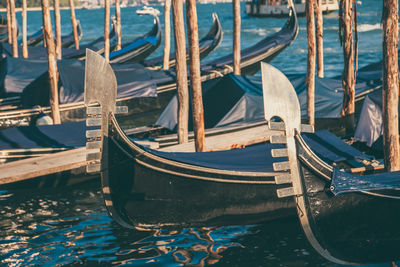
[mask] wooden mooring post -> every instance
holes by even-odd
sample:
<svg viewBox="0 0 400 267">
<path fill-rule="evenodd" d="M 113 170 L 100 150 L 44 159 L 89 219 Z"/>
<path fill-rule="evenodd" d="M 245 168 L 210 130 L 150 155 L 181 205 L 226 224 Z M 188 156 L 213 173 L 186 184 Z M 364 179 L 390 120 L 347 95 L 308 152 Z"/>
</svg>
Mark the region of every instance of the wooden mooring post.
<svg viewBox="0 0 400 267">
<path fill-rule="evenodd" d="M 23 58 L 28 58 L 27 38 L 27 4 L 26 0 L 22 0 L 22 39 L 22 50 Z"/>
<path fill-rule="evenodd" d="M 184 24 L 183 11 L 183 0 L 172 0 L 173 19 L 174 29 L 175 48 L 176 64 L 176 79 L 177 85 L 178 103 L 178 143 L 188 143 L 188 116 L 189 112 L 188 87 L 187 73 L 186 54 L 186 45 Z"/>
<path fill-rule="evenodd" d="M 170 49 L 170 33 L 171 29 L 170 24 L 170 14 L 171 4 L 171 0 L 165 0 L 164 9 L 164 42 L 163 67 L 164 71 L 169 69 Z"/>
<path fill-rule="evenodd" d="M 13 57 L 18 58 L 18 42 L 17 38 L 18 32 L 17 27 L 17 23 L 15 11 L 15 0 L 9 0 L 10 7 L 11 25 L 11 36 L 12 42 L 11 40 L 12 46 L 12 51 Z"/>
<path fill-rule="evenodd" d="M 115 5 L 116 23 L 116 29 L 117 41 L 116 50 L 120 50 L 121 48 L 122 37 L 121 32 L 121 15 L 120 0 L 115 0 Z"/>
<path fill-rule="evenodd" d="M 355 108 L 355 86 L 358 51 L 357 52 L 358 41 L 356 27 L 357 23 L 356 16 L 356 3 L 352 0 L 340 0 L 339 19 L 339 34 L 341 45 L 343 46 L 344 62 L 344 70 L 342 76 L 342 83 L 344 91 L 343 106 L 340 116 L 344 117 L 346 130 L 346 134 L 353 134 L 355 125 L 355 120 L 354 116 Z M 355 33 L 355 45 L 353 39 L 353 29 Z"/>
<path fill-rule="evenodd" d="M 307 88 L 307 105 L 308 123 L 313 126 L 315 125 L 315 111 L 314 107 L 315 103 L 315 60 L 316 56 L 315 45 L 315 31 L 314 8 L 314 0 L 306 0 L 306 9 L 307 31 L 308 49 L 307 72 L 306 80 Z"/>
<path fill-rule="evenodd" d="M 240 0 L 232 0 L 233 2 L 233 8 L 234 26 L 234 30 L 233 51 L 234 70 L 234 74 L 239 75 L 241 74 L 241 69 L 240 64 L 241 60 L 240 43 L 241 23 L 240 4 Z"/>
<path fill-rule="evenodd" d="M 61 59 L 62 57 L 62 37 L 61 28 L 61 24 L 60 7 L 59 0 L 54 0 L 54 20 L 55 24 L 56 42 L 56 49 L 57 59 Z"/>
<path fill-rule="evenodd" d="M 45 41 L 47 46 L 48 60 L 48 67 L 50 87 L 50 102 L 52 113 L 53 120 L 54 124 L 61 124 L 59 105 L 58 88 L 58 75 L 55 45 L 53 37 L 51 22 L 49 7 L 49 3 L 48 0 L 41 0 L 42 8 L 43 28 Z"/>
<path fill-rule="evenodd" d="M 12 38 L 11 33 L 12 35 L 11 21 L 10 4 L 10 0 L 6 0 L 6 5 L 7 5 L 6 9 L 7 13 L 7 23 L 8 39 L 8 43 L 11 44 L 12 40 Z"/>
<path fill-rule="evenodd" d="M 383 109 L 384 159 L 385 167 L 387 171 L 396 171 L 400 170 L 400 159 L 399 136 L 398 114 L 399 94 L 399 81 L 398 50 L 398 40 L 399 36 L 398 27 L 398 21 L 399 17 L 398 12 L 398 0 L 383 0 L 383 7 L 382 17 L 383 29 L 383 89 L 382 94 Z"/>
<path fill-rule="evenodd" d="M 105 0 L 105 5 L 104 10 L 105 8 L 104 17 L 104 56 L 106 61 L 109 62 L 110 44 L 109 40 L 109 36 L 110 28 L 109 30 L 110 20 L 110 0 Z"/>
<path fill-rule="evenodd" d="M 323 78 L 324 76 L 324 63 L 323 42 L 323 17 L 321 5 L 322 0 L 315 0 L 315 4 L 316 24 L 316 29 L 317 49 L 317 73 L 318 77 Z"/>
<path fill-rule="evenodd" d="M 193 126 L 195 138 L 195 144 L 196 152 L 201 152 L 205 151 L 205 143 L 204 120 L 204 116 L 202 94 L 202 88 L 201 83 L 199 42 L 198 31 L 198 25 L 196 5 L 196 0 L 186 0 L 186 16 L 188 33 L 190 64 L 189 68 L 190 70 L 191 94 L 192 110 L 193 122 Z"/>
<path fill-rule="evenodd" d="M 69 3 L 71 15 L 71 19 L 73 30 L 74 39 L 76 51 L 77 50 L 79 49 L 79 38 L 77 28 L 77 24 L 76 20 L 74 4 L 74 0 L 69 0 Z"/>
</svg>

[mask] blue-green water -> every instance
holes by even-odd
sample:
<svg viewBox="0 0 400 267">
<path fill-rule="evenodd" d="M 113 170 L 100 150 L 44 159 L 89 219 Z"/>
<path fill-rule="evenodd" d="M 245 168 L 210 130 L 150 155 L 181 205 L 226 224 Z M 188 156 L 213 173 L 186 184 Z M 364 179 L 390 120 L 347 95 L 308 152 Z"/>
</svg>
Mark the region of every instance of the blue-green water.
<svg viewBox="0 0 400 267">
<path fill-rule="evenodd" d="M 36 191 L 0 192 L 0 265 L 18 266 L 35 265 L 51 266 L 58 265 L 132 265 L 141 266 L 145 264 L 156 266 L 208 265 L 223 266 L 334 266 L 317 254 L 306 241 L 296 219 L 276 221 L 261 225 L 255 225 L 182 229 L 175 230 L 161 229 L 157 231 L 133 231 L 122 228 L 108 216 L 103 205 L 99 182 L 95 182 L 77 187 Z M 382 1 L 365 0 L 358 5 L 359 41 L 359 65 L 362 66 L 381 59 L 382 33 L 380 24 Z M 218 49 L 209 56 L 210 58 L 230 53 L 232 46 L 232 4 L 198 4 L 199 31 L 201 37 L 207 32 L 211 24 L 211 12 L 217 12 L 224 30 L 224 39 Z M 339 44 L 337 11 L 324 17 L 324 48 L 326 77 L 340 75 L 343 67 L 342 49 Z M 299 18 L 300 30 L 297 38 L 292 45 L 270 63 L 287 73 L 305 73 L 306 67 L 307 48 L 305 18 Z M 252 18 L 242 14 L 242 47 L 250 46 L 265 36 L 279 30 L 284 23 L 285 19 Z M 136 7 L 122 8 L 122 25 L 123 41 L 128 41 L 148 31 L 151 26 L 151 18 L 136 16 Z M 81 22 L 84 35 L 81 42 L 89 42 L 103 33 L 103 10 L 76 10 L 77 17 Z M 28 33 L 33 33 L 41 27 L 41 12 L 28 12 Z M 68 9 L 61 12 L 63 33 L 67 35 L 71 30 Z M 163 49 L 159 48 L 154 55 L 160 55 Z M 21 26 L 20 13 L 18 17 Z"/>
</svg>

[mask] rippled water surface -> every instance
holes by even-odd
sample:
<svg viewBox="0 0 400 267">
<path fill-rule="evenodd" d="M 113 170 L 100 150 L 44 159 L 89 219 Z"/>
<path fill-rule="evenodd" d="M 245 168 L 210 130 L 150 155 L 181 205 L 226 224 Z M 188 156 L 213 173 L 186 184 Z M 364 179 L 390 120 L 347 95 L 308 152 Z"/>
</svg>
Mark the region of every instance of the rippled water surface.
<svg viewBox="0 0 400 267">
<path fill-rule="evenodd" d="M 94 264 L 109 265 L 134 265 L 175 266 L 179 265 L 252 266 L 334 266 L 314 252 L 305 239 L 295 218 L 270 222 L 262 225 L 253 225 L 180 229 L 161 229 L 157 231 L 148 231 L 144 229 L 135 231 L 124 229 L 111 220 L 104 207 L 98 181 L 76 187 L 41 190 L 11 191 L 0 191 L 0 265 L 18 266 L 35 265 L 51 266 L 58 265 L 90 265 Z M 359 65 L 362 66 L 381 59 L 382 36 L 380 20 L 382 1 L 365 0 L 358 6 L 359 40 Z M 198 5 L 200 37 L 207 32 L 212 22 L 211 12 L 218 12 L 224 31 L 224 39 L 221 45 L 209 58 L 216 57 L 230 52 L 232 45 L 232 4 L 204 4 Z M 324 17 L 324 46 L 326 75 L 330 77 L 340 75 L 343 67 L 342 50 L 339 44 L 337 11 Z M 306 33 L 305 18 L 299 18 L 300 32 L 295 42 L 271 62 L 286 73 L 304 73 L 306 69 Z M 242 14 L 242 47 L 250 46 L 266 35 L 278 31 L 286 19 L 252 18 Z M 128 41 L 142 34 L 150 29 L 151 17 L 138 17 L 135 13 L 136 7 L 122 8 L 122 25 L 123 41 Z M 81 22 L 84 34 L 82 42 L 93 40 L 102 33 L 103 10 L 76 10 L 77 17 Z M 33 33 L 39 29 L 41 21 L 41 12 L 28 12 L 28 33 Z M 68 10 L 62 10 L 62 25 L 64 35 L 71 31 Z M 160 55 L 163 49 L 159 48 L 154 55 Z M 20 14 L 17 15 L 21 25 Z"/>
</svg>

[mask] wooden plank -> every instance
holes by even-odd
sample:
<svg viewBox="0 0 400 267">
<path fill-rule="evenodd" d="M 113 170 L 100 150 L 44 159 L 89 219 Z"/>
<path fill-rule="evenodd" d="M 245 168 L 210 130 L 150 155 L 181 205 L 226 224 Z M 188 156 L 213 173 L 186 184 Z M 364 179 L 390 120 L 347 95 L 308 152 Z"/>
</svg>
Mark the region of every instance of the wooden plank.
<svg viewBox="0 0 400 267">
<path fill-rule="evenodd" d="M 284 132 L 278 131 L 269 130 L 267 125 L 262 125 L 257 127 L 229 133 L 213 136 L 206 136 L 206 151 L 213 151 L 226 150 L 234 148 L 238 148 L 251 145 L 269 141 L 270 136 L 277 135 L 282 135 Z M 160 151 L 171 152 L 195 152 L 195 146 L 194 142 L 189 142 L 191 143 L 180 144 L 159 149 Z"/>
<path fill-rule="evenodd" d="M 74 149 L 40 157 L 21 160 L 1 165 L 0 170 L 0 185 L 2 185 L 25 180 L 37 177 L 51 174 L 74 169 L 87 165 L 86 157 L 87 153 L 99 152 L 99 150 L 87 150 L 83 146 L 83 148 Z"/>
</svg>

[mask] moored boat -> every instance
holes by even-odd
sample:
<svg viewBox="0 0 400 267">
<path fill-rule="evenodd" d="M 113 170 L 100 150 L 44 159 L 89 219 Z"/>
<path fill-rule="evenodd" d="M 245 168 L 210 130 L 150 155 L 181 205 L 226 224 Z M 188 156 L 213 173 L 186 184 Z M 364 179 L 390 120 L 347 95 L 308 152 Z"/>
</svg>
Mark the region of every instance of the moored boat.
<svg viewBox="0 0 400 267">
<path fill-rule="evenodd" d="M 176 92 L 176 86 L 174 70 L 165 71 L 155 70 L 147 70 L 143 65 L 116 64 L 112 65 L 116 73 L 127 86 L 118 90 L 118 101 L 130 107 L 129 114 L 141 114 L 141 119 L 147 124 L 154 120 Z M 260 69 L 259 61 L 270 61 L 282 51 L 296 38 L 298 31 L 297 15 L 293 11 L 280 31 L 264 38 L 252 46 L 241 50 L 241 69 L 243 74 L 253 74 Z M 61 118 L 63 122 L 83 120 L 85 116 L 83 98 L 84 63 L 80 61 L 59 61 L 60 76 L 64 89 L 60 90 L 60 106 Z M 7 127 L 26 124 L 34 117 L 41 113 L 50 114 L 47 95 L 49 91 L 47 78 L 44 74 L 32 83 L 28 92 L 23 94 L 29 102 L 28 108 L 37 105 L 42 105 L 38 108 L 6 110 L 0 113 L 0 127 Z M 230 54 L 201 64 L 201 81 L 208 81 L 232 72 L 233 56 Z M 146 86 L 147 97 L 138 97 L 138 92 L 142 92 Z M 30 101 L 39 97 L 44 98 L 40 103 Z M 135 90 L 131 83 L 136 83 L 140 91 Z M 63 68 L 69 71 L 63 72 Z"/>
<path fill-rule="evenodd" d="M 282 17 L 287 15 L 289 11 L 288 4 L 288 0 L 253 0 L 246 2 L 245 13 L 251 16 L 264 17 Z M 337 0 L 322 0 L 321 7 L 323 13 L 326 14 L 338 10 L 339 8 Z M 293 0 L 295 10 L 299 16 L 305 16 L 305 10 L 306 0 Z"/>
<path fill-rule="evenodd" d="M 264 87 L 264 97 L 269 108 L 265 110 L 265 117 L 268 122 L 277 117 L 283 121 L 286 147 L 282 153 L 287 154 L 288 161 L 282 164 L 274 166 L 276 171 L 287 171 L 284 182 L 288 187 L 277 190 L 278 196 L 285 198 L 293 196 L 296 203 L 299 219 L 305 234 L 314 249 L 327 259 L 340 264 L 360 264 L 379 263 L 397 260 L 400 256 L 400 229 L 397 223 L 400 219 L 400 172 L 386 172 L 376 173 L 372 167 L 361 170 L 370 174 L 344 172 L 336 167 L 317 156 L 300 135 L 300 109 L 298 100 L 294 90 L 277 90 L 271 87 Z"/>
<path fill-rule="evenodd" d="M 85 146 L 89 149 L 96 148 L 103 152 L 88 154 L 88 172 L 101 171 L 102 177 L 103 194 L 108 211 L 115 220 L 122 225 L 130 228 L 139 226 L 156 227 L 163 225 L 207 225 L 255 223 L 290 214 L 293 210 L 293 201 L 288 198 L 282 202 L 273 191 L 282 189 L 282 180 L 290 178 L 286 173 L 276 170 L 274 166 L 283 164 L 282 144 L 278 144 L 282 136 L 273 141 L 240 149 L 194 153 L 180 152 L 172 146 L 167 152 L 148 148 L 129 138 L 121 128 L 114 114 L 127 109 L 120 106 L 115 106 L 116 94 L 116 80 L 111 68 L 101 57 L 88 51 L 87 59 L 91 61 L 86 70 L 85 89 L 85 101 L 88 115 L 87 126 L 101 126 L 100 130 L 94 129 L 87 131 L 86 136 L 92 138 Z M 269 77 L 265 78 L 263 73 L 263 87 L 274 87 L 278 89 L 286 86 L 293 87 L 283 74 L 269 65 Z M 100 89 L 105 91 L 105 96 L 95 93 Z M 97 77 L 101 68 L 101 76 L 101 81 Z M 263 131 L 264 136 L 268 135 L 268 131 Z M 90 106 L 94 104 L 100 105 L 95 107 Z"/>
</svg>

